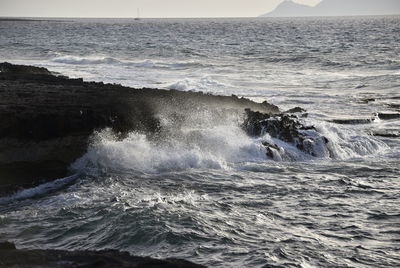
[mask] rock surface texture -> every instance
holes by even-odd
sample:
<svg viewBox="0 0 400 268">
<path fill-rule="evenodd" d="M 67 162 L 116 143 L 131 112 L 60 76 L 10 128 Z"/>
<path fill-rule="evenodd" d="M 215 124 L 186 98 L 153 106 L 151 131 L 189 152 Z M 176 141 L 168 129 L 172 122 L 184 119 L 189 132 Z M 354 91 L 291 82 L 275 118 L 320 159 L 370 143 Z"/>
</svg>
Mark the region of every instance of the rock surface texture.
<svg viewBox="0 0 400 268">
<path fill-rule="evenodd" d="M 306 126 L 299 121 L 298 116 L 291 113 L 302 113 L 306 111 L 298 107 L 281 114 L 269 114 L 253 111 L 246 109 L 246 116 L 242 127 L 249 136 L 261 136 L 268 134 L 271 138 L 291 144 L 306 154 L 316 157 L 323 156 L 327 154 L 326 144 L 329 142 L 327 138 L 318 133 L 314 126 Z M 272 158 L 275 158 L 275 152 L 278 152 L 282 150 L 275 142 L 264 142 L 263 144 L 267 150 L 267 155 Z M 304 117 L 307 114 L 303 114 Z"/>
</svg>

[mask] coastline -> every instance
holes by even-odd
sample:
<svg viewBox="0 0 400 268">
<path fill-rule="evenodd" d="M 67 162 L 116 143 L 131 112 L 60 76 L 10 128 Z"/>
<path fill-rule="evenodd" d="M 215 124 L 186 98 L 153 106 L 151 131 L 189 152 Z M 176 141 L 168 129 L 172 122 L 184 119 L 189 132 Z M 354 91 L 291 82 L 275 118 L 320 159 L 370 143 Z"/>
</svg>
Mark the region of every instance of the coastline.
<svg viewBox="0 0 400 268">
<path fill-rule="evenodd" d="M 0 148 L 3 153 L 0 158 L 0 174 L 2 178 L 0 185 L 0 195 L 6 195 L 25 188 L 33 187 L 45 182 L 72 175 L 69 166 L 86 152 L 93 132 L 107 128 L 111 129 L 115 135 L 122 139 L 131 131 L 143 133 L 155 139 L 162 139 L 161 135 L 169 135 L 162 132 L 159 113 L 168 118 L 174 118 L 172 128 L 179 128 L 179 122 L 189 112 L 210 111 L 214 118 L 209 120 L 221 120 L 222 113 L 242 115 L 246 109 L 272 114 L 280 113 L 279 108 L 266 102 L 257 103 L 245 98 L 234 96 L 222 96 L 193 92 L 144 88 L 135 89 L 115 84 L 105 84 L 101 82 L 85 82 L 81 79 L 71 79 L 67 77 L 54 75 L 48 69 L 31 66 L 15 65 L 7 63 L 0 63 L 0 118 L 3 123 L 0 129 Z"/>
</svg>

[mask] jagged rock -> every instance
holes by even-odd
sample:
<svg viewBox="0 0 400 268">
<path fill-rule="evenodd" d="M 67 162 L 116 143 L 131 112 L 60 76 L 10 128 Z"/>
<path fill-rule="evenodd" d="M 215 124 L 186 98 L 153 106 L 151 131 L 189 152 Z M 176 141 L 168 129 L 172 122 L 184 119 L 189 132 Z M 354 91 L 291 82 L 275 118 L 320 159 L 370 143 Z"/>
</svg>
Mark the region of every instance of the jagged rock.
<svg viewBox="0 0 400 268">
<path fill-rule="evenodd" d="M 297 116 L 286 114 L 272 115 L 259 112 L 255 112 L 250 110 L 251 109 L 246 109 L 246 118 L 243 124 L 244 129 L 249 135 L 254 136 L 259 136 L 267 132 L 271 137 L 277 138 L 283 141 L 288 142 L 293 142 L 295 137 L 298 137 L 299 135 L 298 129 L 302 127 L 300 123 L 296 120 Z"/>
<path fill-rule="evenodd" d="M 295 145 L 300 150 L 313 156 L 319 156 L 319 151 L 315 150 L 317 145 L 324 147 L 329 142 L 327 138 L 318 133 L 313 126 L 303 126 L 295 115 L 287 114 L 276 114 L 274 115 L 251 111 L 250 109 L 246 109 L 246 116 L 242 127 L 249 136 L 261 136 L 268 134 L 273 138 Z M 269 142 L 265 142 L 262 144 L 266 147 L 268 156 L 273 158 L 273 150 L 280 150 L 279 146 L 276 145 Z"/>
<path fill-rule="evenodd" d="M 17 249 L 13 243 L 8 242 L 0 243 L 0 266 L 5 268 L 18 267 L 32 268 L 41 267 L 56 267 L 61 268 L 88 267 L 111 268 L 123 268 L 127 267 L 134 268 L 134 267 L 141 268 L 197 268 L 206 267 L 185 260 L 172 258 L 161 260 L 148 257 L 143 257 L 133 256 L 126 252 L 122 252 L 115 250 L 87 251 L 44 250 L 42 249 L 29 250 L 23 249 Z"/>
</svg>

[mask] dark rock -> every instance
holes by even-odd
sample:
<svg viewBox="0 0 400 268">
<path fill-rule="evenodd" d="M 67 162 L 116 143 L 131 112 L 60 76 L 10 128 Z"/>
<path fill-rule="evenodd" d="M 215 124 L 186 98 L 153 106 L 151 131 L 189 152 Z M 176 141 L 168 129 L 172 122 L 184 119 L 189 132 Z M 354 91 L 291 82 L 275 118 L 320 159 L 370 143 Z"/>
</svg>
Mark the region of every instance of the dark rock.
<svg viewBox="0 0 400 268">
<path fill-rule="evenodd" d="M 129 253 L 115 250 L 89 251 L 82 251 L 48 250 L 38 249 L 32 250 L 20 249 L 16 249 L 13 243 L 5 242 L 0 243 L 0 266 L 5 268 L 12 267 L 24 267 L 28 268 L 41 267 L 48 267 L 71 268 L 76 267 L 123 268 L 127 267 L 148 268 L 197 268 L 206 267 L 185 260 L 172 258 L 163 260 L 146 257 L 131 256 Z"/>
<path fill-rule="evenodd" d="M 0 63 L 0 72 L 10 73 L 29 74 L 38 74 L 51 75 L 51 72 L 49 71 L 45 68 L 41 67 L 29 66 L 21 65 L 17 65 L 11 64 L 7 62 L 3 62 L 5 63 Z"/>
<path fill-rule="evenodd" d="M 325 145 L 329 142 L 327 138 L 319 134 L 313 126 L 306 126 L 301 123 L 295 115 L 287 114 L 265 114 L 260 112 L 256 112 L 246 109 L 246 113 L 245 120 L 242 127 L 249 136 L 262 136 L 268 133 L 273 138 L 295 145 L 300 150 L 315 157 L 319 154 L 313 148 L 313 144 L 321 144 Z M 263 144 L 266 148 L 268 157 L 273 157 L 273 150 L 281 150 L 276 144 L 265 143 Z"/>
<path fill-rule="evenodd" d="M 383 120 L 387 120 L 398 119 L 400 118 L 400 113 L 379 113 L 376 115 L 380 118 L 379 119 Z"/>
<path fill-rule="evenodd" d="M 370 133 L 373 136 L 377 136 L 387 138 L 399 138 L 400 136 L 400 132 L 390 131 L 384 131 L 386 132 L 378 131 L 374 131 Z"/>
<path fill-rule="evenodd" d="M 354 125 L 365 124 L 369 124 L 373 122 L 373 119 L 333 119 L 335 120 L 331 120 L 330 122 L 338 124 L 345 124 Z"/>
<path fill-rule="evenodd" d="M 186 92 L 174 90 L 163 90 L 146 88 L 138 89 L 108 84 L 92 82 L 85 82 L 81 79 L 71 79 L 61 76 L 52 75 L 48 69 L 30 66 L 14 65 L 8 63 L 0 63 L 0 71 L 0 195 L 5 194 L 22 186 L 33 186 L 45 181 L 69 175 L 68 165 L 85 153 L 90 137 L 94 131 L 110 127 L 118 137 L 123 138 L 132 130 L 151 136 L 156 136 L 162 132 L 160 118 L 183 118 L 201 111 L 207 110 L 211 120 L 224 120 L 223 115 L 229 113 L 242 114 L 245 108 L 266 113 L 279 113 L 278 107 L 267 103 L 256 103 L 248 99 L 229 96 L 217 96 L 195 92 Z M 174 127 L 178 128 L 181 120 L 174 120 Z"/>
<path fill-rule="evenodd" d="M 269 158 L 274 158 L 274 150 L 279 151 L 280 151 L 280 148 L 275 144 L 274 144 L 267 142 L 262 142 L 263 146 L 267 149 L 267 156 L 271 157 Z"/>
<path fill-rule="evenodd" d="M 330 122 L 338 124 L 347 124 L 351 125 L 368 124 L 372 123 L 374 120 L 373 118 L 369 118 L 357 119 L 350 118 L 348 119 L 334 119 L 330 121 Z M 375 116 L 382 120 L 386 120 L 399 119 L 400 117 L 400 113 L 377 113 Z"/>
<path fill-rule="evenodd" d="M 400 104 L 387 104 L 386 106 L 390 108 L 396 109 L 400 109 Z"/>
<path fill-rule="evenodd" d="M 305 113 L 306 111 L 306 110 L 300 107 L 297 107 L 290 109 L 284 112 L 285 113 Z"/>
<path fill-rule="evenodd" d="M 13 243 L 6 241 L 4 242 L 0 242 L 0 251 L 3 250 L 15 250 L 16 248 L 14 244 L 15 243 Z"/>
<path fill-rule="evenodd" d="M 374 98 L 363 98 L 365 99 L 361 99 L 360 102 L 363 103 L 367 104 L 371 102 L 375 102 L 377 100 Z"/>
</svg>

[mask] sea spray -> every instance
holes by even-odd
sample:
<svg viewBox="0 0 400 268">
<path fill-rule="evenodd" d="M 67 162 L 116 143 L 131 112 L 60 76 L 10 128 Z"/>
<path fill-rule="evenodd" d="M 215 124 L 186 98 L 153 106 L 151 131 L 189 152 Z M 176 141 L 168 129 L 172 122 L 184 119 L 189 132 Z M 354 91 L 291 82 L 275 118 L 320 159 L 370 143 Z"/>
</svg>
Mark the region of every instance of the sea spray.
<svg viewBox="0 0 400 268">
<path fill-rule="evenodd" d="M 323 159 L 333 159 L 342 160 L 375 155 L 385 152 L 389 149 L 387 145 L 375 138 L 344 127 L 339 128 L 331 123 L 316 121 L 309 121 L 308 124 L 314 124 L 316 131 L 304 130 L 302 134 L 309 137 L 302 146 L 309 146 L 302 150 L 295 144 L 272 137 L 267 133 L 259 137 L 249 137 L 236 122 L 217 124 L 205 121 L 202 126 L 197 120 L 191 127 L 186 124 L 181 125 L 179 129 L 168 130 L 168 135 L 155 138 L 142 133 L 132 132 L 125 138 L 118 138 L 108 129 L 95 133 L 87 153 L 72 165 L 72 170 L 94 170 L 104 172 L 112 170 L 132 170 L 149 173 L 197 168 L 196 169 L 210 168 L 215 169 L 234 169 L 239 167 L 241 163 L 273 161 L 305 161 Z M 272 155 L 268 153 L 266 144 L 273 144 L 277 147 L 272 148 Z M 320 137 L 326 137 L 328 143 L 322 142 Z M 168 126 L 168 121 L 163 121 Z"/>
</svg>

